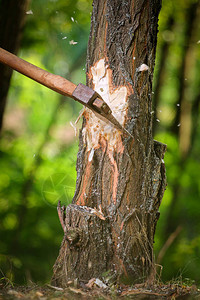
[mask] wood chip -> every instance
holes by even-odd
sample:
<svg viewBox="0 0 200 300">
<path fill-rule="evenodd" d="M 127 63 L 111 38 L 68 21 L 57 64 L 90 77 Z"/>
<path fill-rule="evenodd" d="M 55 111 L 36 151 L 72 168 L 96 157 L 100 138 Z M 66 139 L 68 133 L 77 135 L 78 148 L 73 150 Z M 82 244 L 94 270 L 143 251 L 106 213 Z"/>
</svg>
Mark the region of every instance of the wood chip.
<svg viewBox="0 0 200 300">
<path fill-rule="evenodd" d="M 68 287 L 68 289 L 72 292 L 78 294 L 85 295 L 87 294 L 80 289 L 77 289 L 72 287 Z"/>
<path fill-rule="evenodd" d="M 53 286 L 49 284 L 45 284 L 50 288 L 58 291 L 63 291 L 64 289 L 59 287 Z"/>
<path fill-rule="evenodd" d="M 91 278 L 93 279 L 90 279 L 86 285 L 86 287 L 91 288 L 93 287 L 95 282 L 96 278 Z"/>
</svg>

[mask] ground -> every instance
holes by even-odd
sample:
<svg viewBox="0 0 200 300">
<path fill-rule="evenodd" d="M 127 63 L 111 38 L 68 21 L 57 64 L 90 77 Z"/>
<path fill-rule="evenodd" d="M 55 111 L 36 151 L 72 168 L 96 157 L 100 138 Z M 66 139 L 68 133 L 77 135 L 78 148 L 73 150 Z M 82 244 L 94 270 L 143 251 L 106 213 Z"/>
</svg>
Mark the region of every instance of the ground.
<svg viewBox="0 0 200 300">
<path fill-rule="evenodd" d="M 86 300 L 87 299 L 106 299 L 110 300 L 115 299 L 176 299 L 200 299 L 200 290 L 195 285 L 189 286 L 178 283 L 173 283 L 165 284 L 157 283 L 153 285 L 148 284 L 138 284 L 133 286 L 119 285 L 108 285 L 100 280 L 95 278 L 93 278 L 86 284 L 75 282 L 69 282 L 69 286 L 64 289 L 47 284 L 43 286 L 39 286 L 33 283 L 28 286 L 14 286 L 9 282 L 0 283 L 0 299 L 30 299 L 49 300 L 47 299 L 56 300 L 63 300 L 67 299 L 71 300 L 80 299 Z"/>
</svg>

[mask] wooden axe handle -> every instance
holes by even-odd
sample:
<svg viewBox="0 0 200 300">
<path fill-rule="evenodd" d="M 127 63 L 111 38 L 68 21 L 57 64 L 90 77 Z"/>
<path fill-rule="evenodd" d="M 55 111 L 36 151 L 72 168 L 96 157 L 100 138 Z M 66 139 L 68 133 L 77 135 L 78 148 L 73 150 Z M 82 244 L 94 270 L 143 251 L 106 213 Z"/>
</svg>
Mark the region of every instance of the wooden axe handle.
<svg viewBox="0 0 200 300">
<path fill-rule="evenodd" d="M 112 123 L 116 128 L 124 132 L 133 138 L 133 137 L 117 120 L 112 114 L 112 111 L 105 101 L 101 97 L 99 94 L 92 89 L 82 84 L 78 84 L 78 86 L 64 78 L 58 75 L 55 75 L 44 70 L 16 56 L 1 48 L 0 49 L 0 63 L 7 65 L 13 69 L 32 79 L 45 86 L 63 95 L 70 97 L 91 109 L 94 112 L 102 119 L 106 122 L 108 121 Z"/>
<path fill-rule="evenodd" d="M 72 95 L 76 87 L 77 86 L 73 83 L 62 77 L 58 75 L 55 75 L 40 68 L 32 64 L 1 48 L 0 49 L 0 62 L 25 75 L 30 78 L 51 89 L 65 96 L 73 97 Z"/>
</svg>

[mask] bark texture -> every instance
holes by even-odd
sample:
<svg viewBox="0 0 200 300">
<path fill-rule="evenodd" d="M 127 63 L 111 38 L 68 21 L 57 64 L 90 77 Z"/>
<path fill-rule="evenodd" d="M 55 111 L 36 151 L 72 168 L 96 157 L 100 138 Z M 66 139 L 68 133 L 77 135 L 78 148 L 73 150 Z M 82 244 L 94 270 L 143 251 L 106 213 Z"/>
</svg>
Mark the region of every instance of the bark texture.
<svg viewBox="0 0 200 300">
<path fill-rule="evenodd" d="M 88 85 L 98 91 L 111 107 L 115 116 L 135 138 L 133 139 L 123 134 L 108 124 L 98 120 L 89 110 L 85 109 L 83 126 L 80 136 L 80 143 L 77 161 L 77 183 L 73 202 L 62 215 L 65 234 L 57 261 L 54 266 L 53 283 L 59 286 L 65 286 L 69 280 L 76 278 L 86 281 L 94 277 L 102 277 L 103 272 L 111 272 L 117 279 L 135 282 L 140 282 L 147 279 L 154 267 L 153 256 L 153 246 L 155 229 L 159 215 L 158 211 L 165 188 L 165 170 L 163 159 L 166 146 L 152 139 L 152 116 L 151 112 L 152 90 L 152 80 L 155 58 L 157 35 L 157 22 L 161 5 L 160 0 L 139 1 L 135 0 L 94 0 L 87 60 L 87 81 Z M 76 238 L 71 238 L 71 231 Z"/>
<path fill-rule="evenodd" d="M 29 4 L 29 0 L 0 0 L 0 46 L 10 52 L 17 54 L 19 47 L 24 23 L 26 14 L 25 14 Z M 0 87 L 1 85 L 0 92 L 0 131 L 1 131 L 3 120 L 3 116 L 6 104 L 6 100 L 12 73 L 12 69 L 0 63 Z"/>
</svg>

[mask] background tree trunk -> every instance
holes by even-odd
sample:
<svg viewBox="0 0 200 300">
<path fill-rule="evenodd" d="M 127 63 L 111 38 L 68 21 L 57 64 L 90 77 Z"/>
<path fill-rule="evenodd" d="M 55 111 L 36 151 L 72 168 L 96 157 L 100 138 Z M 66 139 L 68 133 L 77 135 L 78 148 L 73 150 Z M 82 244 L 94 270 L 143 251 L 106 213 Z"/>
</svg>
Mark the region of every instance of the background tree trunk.
<svg viewBox="0 0 200 300">
<path fill-rule="evenodd" d="M 1 0 L 0 3 L 0 47 L 1 47 L 15 54 L 16 54 L 19 48 L 21 37 L 27 9 L 30 1 L 28 0 Z M 0 81 L 1 85 L 0 92 L 0 130 L 1 132 L 3 121 L 3 116 L 6 104 L 6 100 L 10 83 L 12 73 L 12 69 L 0 63 Z"/>
<path fill-rule="evenodd" d="M 95 0 L 93 4 L 93 11 L 87 61 L 87 84 L 100 93 L 110 106 L 116 117 L 134 137 L 133 139 L 123 134 L 108 124 L 101 121 L 89 110 L 85 109 L 83 126 L 80 136 L 80 142 L 77 163 L 77 179 L 76 190 L 72 204 L 67 207 L 66 211 L 62 210 L 64 221 L 65 235 L 61 246 L 60 253 L 54 266 L 53 283 L 59 286 L 65 286 L 68 281 L 75 278 L 86 281 L 93 277 L 102 277 L 103 272 L 110 272 L 118 279 L 140 282 L 146 279 L 154 268 L 153 255 L 153 246 L 155 229 L 159 214 L 158 210 L 165 188 L 165 170 L 163 159 L 166 146 L 152 139 L 152 116 L 151 112 L 152 96 L 152 78 L 154 66 L 156 48 L 158 15 L 161 7 L 160 0 L 141 1 Z"/>
</svg>

